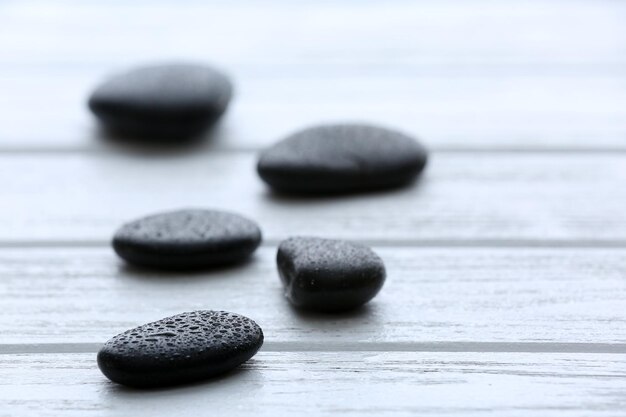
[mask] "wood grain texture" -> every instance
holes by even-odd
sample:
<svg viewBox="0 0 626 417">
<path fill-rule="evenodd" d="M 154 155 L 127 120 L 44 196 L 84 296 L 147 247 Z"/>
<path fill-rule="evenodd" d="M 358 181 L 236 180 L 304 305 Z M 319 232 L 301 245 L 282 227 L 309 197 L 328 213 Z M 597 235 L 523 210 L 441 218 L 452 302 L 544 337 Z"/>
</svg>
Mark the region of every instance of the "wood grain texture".
<svg viewBox="0 0 626 417">
<path fill-rule="evenodd" d="M 42 416 L 129 416 L 158 416 L 210 414 L 236 416 L 314 415 L 319 416 L 352 415 L 361 416 L 366 414 L 408 416 L 418 415 L 457 416 L 476 416 L 490 414 L 501 416 L 621 416 L 625 405 L 623 396 L 626 368 L 624 355 L 596 354 L 526 354 L 488 353 L 479 354 L 395 353 L 362 352 L 356 353 L 260 353 L 237 371 L 216 380 L 191 386 L 152 391 L 129 390 L 110 383 L 97 370 L 94 354 L 0 355 L 0 415 Z"/>
<path fill-rule="evenodd" d="M 218 309 L 237 312 L 251 317 L 261 325 L 270 344 L 297 342 L 296 346 L 338 346 L 342 349 L 368 348 L 367 343 L 402 343 L 400 349 L 408 343 L 451 342 L 440 349 L 465 349 L 462 342 L 626 343 L 625 313 L 623 307 L 626 290 L 623 272 L 626 268 L 626 249 L 477 249 L 375 248 L 387 265 L 388 279 L 380 294 L 365 308 L 352 313 L 333 315 L 305 313 L 292 309 L 282 294 L 275 263 L 275 248 L 263 247 L 251 262 L 241 267 L 196 274 L 160 273 L 126 267 L 108 248 L 74 249 L 0 249 L 0 283 L 2 343 L 100 343 L 126 329 L 184 311 L 200 309 Z"/>
<path fill-rule="evenodd" d="M 585 155 L 569 154 L 434 154 L 421 181 L 412 187 L 394 191 L 337 198 L 303 199 L 281 197 L 271 194 L 256 175 L 254 154 L 227 154 L 195 155 L 191 152 L 183 154 L 117 154 L 113 156 L 75 154 L 21 155 L 0 155 L 0 179 L 4 186 L 0 206 L 0 240 L 6 244 L 24 242 L 107 242 L 117 227 L 123 222 L 158 211 L 186 207 L 201 207 L 234 210 L 260 222 L 266 241 L 276 241 L 291 235 L 303 234 L 377 241 L 407 241 L 419 243 L 457 242 L 557 242 L 622 242 L 626 233 L 626 197 L 623 186 L 626 175 L 626 156 L 606 154 Z"/>
<path fill-rule="evenodd" d="M 29 1 L 0 4 L 0 43 L 2 70 L 0 74 L 0 150 L 53 150 L 102 149 L 84 103 L 94 84 L 114 70 L 147 62 L 174 59 L 213 61 L 233 75 L 238 92 L 233 106 L 208 148 L 247 149 L 261 147 L 304 125 L 337 120 L 366 120 L 395 126 L 420 136 L 437 149 L 626 149 L 626 86 L 624 82 L 626 4 L 618 1 L 530 1 L 521 6 L 485 0 L 396 2 L 351 4 L 339 2 L 279 2 L 272 5 L 249 2 L 191 2 L 173 7 L 166 2 L 135 5 L 122 2 L 45 4 Z M 85 40 L 85 29 L 99 27 Z"/>
</svg>

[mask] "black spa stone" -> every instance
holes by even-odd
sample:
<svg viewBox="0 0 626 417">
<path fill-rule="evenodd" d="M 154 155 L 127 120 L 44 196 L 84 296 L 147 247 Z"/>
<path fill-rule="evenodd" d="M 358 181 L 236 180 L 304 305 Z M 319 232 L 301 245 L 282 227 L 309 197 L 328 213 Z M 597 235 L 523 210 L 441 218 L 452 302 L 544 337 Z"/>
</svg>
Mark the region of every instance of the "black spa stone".
<svg viewBox="0 0 626 417">
<path fill-rule="evenodd" d="M 427 151 L 415 139 L 402 133 L 384 128 L 365 124 L 340 124 L 313 127 L 294 133 L 263 152 L 258 162 L 257 169 L 262 179 L 276 191 L 294 194 L 327 194 L 357 192 L 397 187 L 412 183 L 427 163 Z"/>
<path fill-rule="evenodd" d="M 277 255 L 277 263 L 280 277 L 285 289 L 285 295 L 294 306 L 305 309 L 330 312 L 353 309 L 362 305 L 372 299 L 382 288 L 386 275 L 384 264 L 380 257 L 369 248 L 362 245 L 345 241 L 307 237 L 295 237 L 285 240 L 280 244 Z"/>
<path fill-rule="evenodd" d="M 88 106 L 108 131 L 141 140 L 177 141 L 194 137 L 213 125 L 225 111 L 232 96 L 232 85 L 225 75 L 209 67 L 190 64 L 166 64 L 136 68 L 114 76 L 105 81 L 94 90 L 89 99 Z"/>
<path fill-rule="evenodd" d="M 192 382 L 208 378 L 231 370 L 254 356 L 263 343 L 263 331 L 253 320 L 237 314 L 220 311 L 194 311 L 180 314 L 134 328 L 118 335 L 107 341 L 97 355 L 98 366 L 104 375 L 116 383 L 134 387 L 159 387 Z"/>
<path fill-rule="evenodd" d="M 245 260 L 254 252 L 261 242 L 261 231 L 256 223 L 237 214 L 212 210 L 186 209 L 148 216 L 125 224 L 115 233 L 112 244 L 116 253 L 128 262 L 139 266 L 179 270 L 204 268 L 234 263 Z"/>
</svg>

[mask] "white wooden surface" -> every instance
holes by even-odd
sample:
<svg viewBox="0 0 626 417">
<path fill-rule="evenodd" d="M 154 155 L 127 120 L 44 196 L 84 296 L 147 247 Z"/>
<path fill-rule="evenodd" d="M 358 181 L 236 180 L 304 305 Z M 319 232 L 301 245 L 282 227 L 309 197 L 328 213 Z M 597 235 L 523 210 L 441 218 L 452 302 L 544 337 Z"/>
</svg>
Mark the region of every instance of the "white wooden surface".
<svg viewBox="0 0 626 417">
<path fill-rule="evenodd" d="M 120 0 L 105 2 L 65 2 L 55 5 L 34 1 L 3 3 L 0 19 L 0 92 L 0 133 L 2 149 L 90 149 L 101 143 L 93 139 L 93 123 L 84 105 L 87 92 L 104 76 L 122 67 L 166 59 L 208 60 L 222 67 L 235 78 L 237 99 L 211 144 L 230 149 L 254 149 L 304 125 L 332 119 L 361 119 L 385 123 L 422 135 L 434 149 L 502 148 L 507 149 L 626 149 L 626 87 L 623 76 L 626 69 L 623 28 L 626 17 L 626 3 L 617 0 L 540 0 L 499 2 L 494 0 L 394 1 L 336 2 L 330 1 L 270 2 L 238 1 L 191 2 L 175 7 L 167 2 L 129 4 Z"/>
<path fill-rule="evenodd" d="M 323 345 L 412 344 L 419 346 L 433 342 L 454 346 L 464 342 L 491 343 L 626 343 L 626 311 L 623 307 L 626 296 L 626 249 L 456 248 L 374 247 L 388 266 L 388 279 L 381 294 L 361 311 L 335 316 L 299 313 L 291 308 L 283 296 L 275 265 L 276 247 L 262 247 L 249 265 L 212 272 L 188 274 L 154 272 L 125 267 L 108 248 L 71 249 L 63 248 L 0 249 L 0 293 L 3 299 L 3 311 L 0 320 L 3 343 L 102 343 L 111 336 L 135 325 L 187 310 L 213 308 L 235 311 L 254 317 L 262 327 L 270 344 L 295 342 L 299 345 Z"/>
<path fill-rule="evenodd" d="M 596 354 L 524 353 L 512 355 L 507 353 L 323 352 L 261 352 L 254 359 L 232 374 L 211 382 L 188 387 L 154 391 L 139 391 L 127 389 L 107 383 L 93 366 L 95 354 L 0 355 L 0 400 L 5 404 L 0 415 L 72 416 L 185 415 L 271 416 L 282 415 L 360 416 L 367 415 L 413 416 L 417 415 L 468 416 L 496 415 L 501 416 L 619 416 L 625 405 L 623 391 L 626 374 L 626 354 Z"/>
<path fill-rule="evenodd" d="M 284 74 L 232 74 L 237 81 L 235 101 L 216 131 L 203 145 L 203 149 L 255 150 L 305 126 L 330 120 L 362 120 L 380 123 L 418 134 L 435 150 L 496 149 L 512 150 L 536 148 L 554 150 L 625 149 L 626 87 L 622 77 L 611 72 L 594 78 L 585 73 L 562 76 L 551 72 L 512 74 L 491 69 L 473 70 L 459 74 L 447 74 L 439 68 L 422 75 L 403 65 L 399 74 L 394 68 L 373 74 L 325 74 L 320 76 Z M 53 70 L 50 74 L 38 70 L 7 70 L 0 84 L 4 97 L 0 105 L 0 134 L 6 138 L 0 149 L 15 150 L 108 150 L 112 145 L 94 138 L 98 133 L 85 106 L 85 96 L 101 78 L 111 72 L 97 68 L 78 71 Z M 56 106 L 52 107 L 42 96 L 55 98 Z M 37 114 L 39 123 L 32 125 L 33 112 Z M 625 63 L 620 72 L 626 71 Z"/>
<path fill-rule="evenodd" d="M 0 416 L 231 415 L 385 415 L 622 416 L 625 405 L 626 308 L 626 2 L 611 0 L 302 1 L 78 2 L 26 1 L 0 3 L 0 366 Z M 434 153 L 423 179 L 412 188 L 385 193 L 329 199 L 278 198 L 267 191 L 254 172 L 256 152 L 286 133 L 309 124 L 343 119 L 379 122 L 417 134 Z M 120 145 L 102 138 L 84 105 L 89 90 L 106 74 L 129 65 L 165 59 L 209 60 L 233 75 L 238 95 L 219 128 L 201 145 L 172 153 Z M 163 316 L 197 308 L 220 308 L 243 313 L 259 321 L 267 336 L 263 351 L 241 369 L 221 379 L 187 387 L 147 392 L 127 390 L 108 382 L 96 369 L 95 353 L 102 342 L 122 330 Z M 107 246 L 111 235 L 120 222 L 155 211 L 188 206 L 236 210 L 260 221 L 265 243 L 251 262 L 239 267 L 194 274 L 163 274 L 125 267 Z M 296 312 L 283 299 L 273 260 L 278 241 L 291 234 L 312 234 L 353 239 L 372 244 L 388 266 L 388 280 L 380 295 L 364 309 L 340 317 Z"/>
<path fill-rule="evenodd" d="M 260 222 L 266 241 L 276 242 L 292 234 L 323 234 L 337 237 L 390 242 L 439 243 L 452 241 L 466 244 L 509 241 L 560 242 L 564 244 L 597 243 L 609 244 L 623 242 L 626 237 L 626 194 L 623 189 L 626 178 L 626 153 L 596 153 L 589 155 L 558 153 L 435 153 L 419 183 L 412 187 L 388 192 L 345 197 L 315 199 L 280 197 L 269 192 L 256 173 L 256 156 L 252 153 L 224 153 L 198 154 L 189 151 L 174 155 L 75 153 L 0 154 L 0 175 L 7 180 L 3 189 L 4 197 L 0 204 L 0 216 L 11 220 L 0 230 L 0 241 L 83 241 L 106 244 L 121 222 L 152 212 L 181 207 L 211 207 L 236 210 Z"/>
</svg>

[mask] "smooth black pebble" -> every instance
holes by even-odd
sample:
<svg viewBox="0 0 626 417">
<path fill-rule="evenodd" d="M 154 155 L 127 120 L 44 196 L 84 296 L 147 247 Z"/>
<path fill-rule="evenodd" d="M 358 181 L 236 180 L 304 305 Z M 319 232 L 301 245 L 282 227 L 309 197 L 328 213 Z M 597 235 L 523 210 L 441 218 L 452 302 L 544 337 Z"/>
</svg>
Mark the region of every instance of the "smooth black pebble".
<svg viewBox="0 0 626 417">
<path fill-rule="evenodd" d="M 172 141 L 194 137 L 213 125 L 226 110 L 232 95 L 232 84 L 226 76 L 214 69 L 205 66 L 189 64 L 165 64 L 137 68 L 114 76 L 97 87 L 91 95 L 88 102 L 89 107 L 107 130 L 137 139 L 156 139 Z"/>
<path fill-rule="evenodd" d="M 187 209 L 148 216 L 123 225 L 115 234 L 112 242 L 115 252 L 129 263 L 141 266 L 166 269 L 196 269 L 235 263 L 246 259 L 254 252 L 261 242 L 261 231 L 256 223 L 237 214 L 212 210 Z"/>
<path fill-rule="evenodd" d="M 280 244 L 277 255 L 277 263 L 280 277 L 285 288 L 285 295 L 294 306 L 306 309 L 331 312 L 353 309 L 362 305 L 372 299 L 382 288 L 386 275 L 384 264 L 380 257 L 369 248 L 362 245 L 345 241 L 307 237 L 295 237 L 285 240 Z"/>
<path fill-rule="evenodd" d="M 220 311 L 194 311 L 180 314 L 134 328 L 118 335 L 107 341 L 97 355 L 98 365 L 103 374 L 111 380 L 120 384 L 136 387 L 158 387 L 192 382 L 208 378 L 231 370 L 253 357 L 263 344 L 263 331 L 253 320 L 237 314 Z"/>
<path fill-rule="evenodd" d="M 258 162 L 257 169 L 262 179 L 278 192 L 297 194 L 326 194 L 355 192 L 397 187 L 411 183 L 424 168 L 427 161 L 427 150 L 414 139 L 397 131 L 365 124 L 345 124 L 341 125 L 326 125 L 309 128 L 291 135 L 263 152 Z"/>
</svg>

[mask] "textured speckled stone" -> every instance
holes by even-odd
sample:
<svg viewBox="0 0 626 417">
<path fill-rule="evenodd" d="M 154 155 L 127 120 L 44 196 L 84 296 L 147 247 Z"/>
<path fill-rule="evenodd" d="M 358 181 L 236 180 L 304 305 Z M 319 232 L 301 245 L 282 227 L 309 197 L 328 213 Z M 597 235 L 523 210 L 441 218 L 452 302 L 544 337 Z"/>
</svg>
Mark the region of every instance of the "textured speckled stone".
<svg viewBox="0 0 626 417">
<path fill-rule="evenodd" d="M 237 314 L 219 311 L 196 311 L 180 314 L 134 328 L 118 335 L 107 341 L 98 354 L 97 359 L 98 365 L 104 375 L 113 381 L 125 385 L 137 387 L 154 387 L 172 385 L 196 381 L 226 372 L 238 366 L 254 356 L 263 344 L 263 331 L 253 320 Z"/>
<path fill-rule="evenodd" d="M 416 140 L 399 132 L 375 126 L 359 124 L 346 124 L 344 125 L 326 125 L 309 128 L 293 134 L 264 151 L 261 155 L 257 167 L 258 173 L 264 181 L 277 191 L 285 193 L 302 194 L 326 194 L 364 191 L 397 187 L 411 183 L 423 169 L 427 161 L 427 152 Z"/>
<path fill-rule="evenodd" d="M 147 216 L 124 225 L 114 234 L 113 247 L 117 254 L 130 263 L 142 266 L 169 269 L 194 269 L 227 264 L 242 261 L 254 252 L 261 242 L 261 232 L 256 223 L 237 214 L 211 210 L 186 209 Z"/>
<path fill-rule="evenodd" d="M 138 139 L 180 140 L 196 136 L 209 127 L 225 112 L 232 95 L 232 85 L 227 77 L 214 69 L 200 65 L 184 64 L 164 64 L 137 68 L 114 76 L 99 85 L 90 96 L 88 104 L 91 110 L 108 130 Z"/>
<path fill-rule="evenodd" d="M 371 300 L 380 290 L 384 283 L 386 274 L 383 262 L 369 247 L 345 241 L 307 237 L 295 237 L 285 240 L 280 244 L 277 255 L 277 263 L 280 277 L 285 288 L 285 295 L 293 305 L 307 309 L 322 311 L 337 311 L 353 309 Z"/>
</svg>

